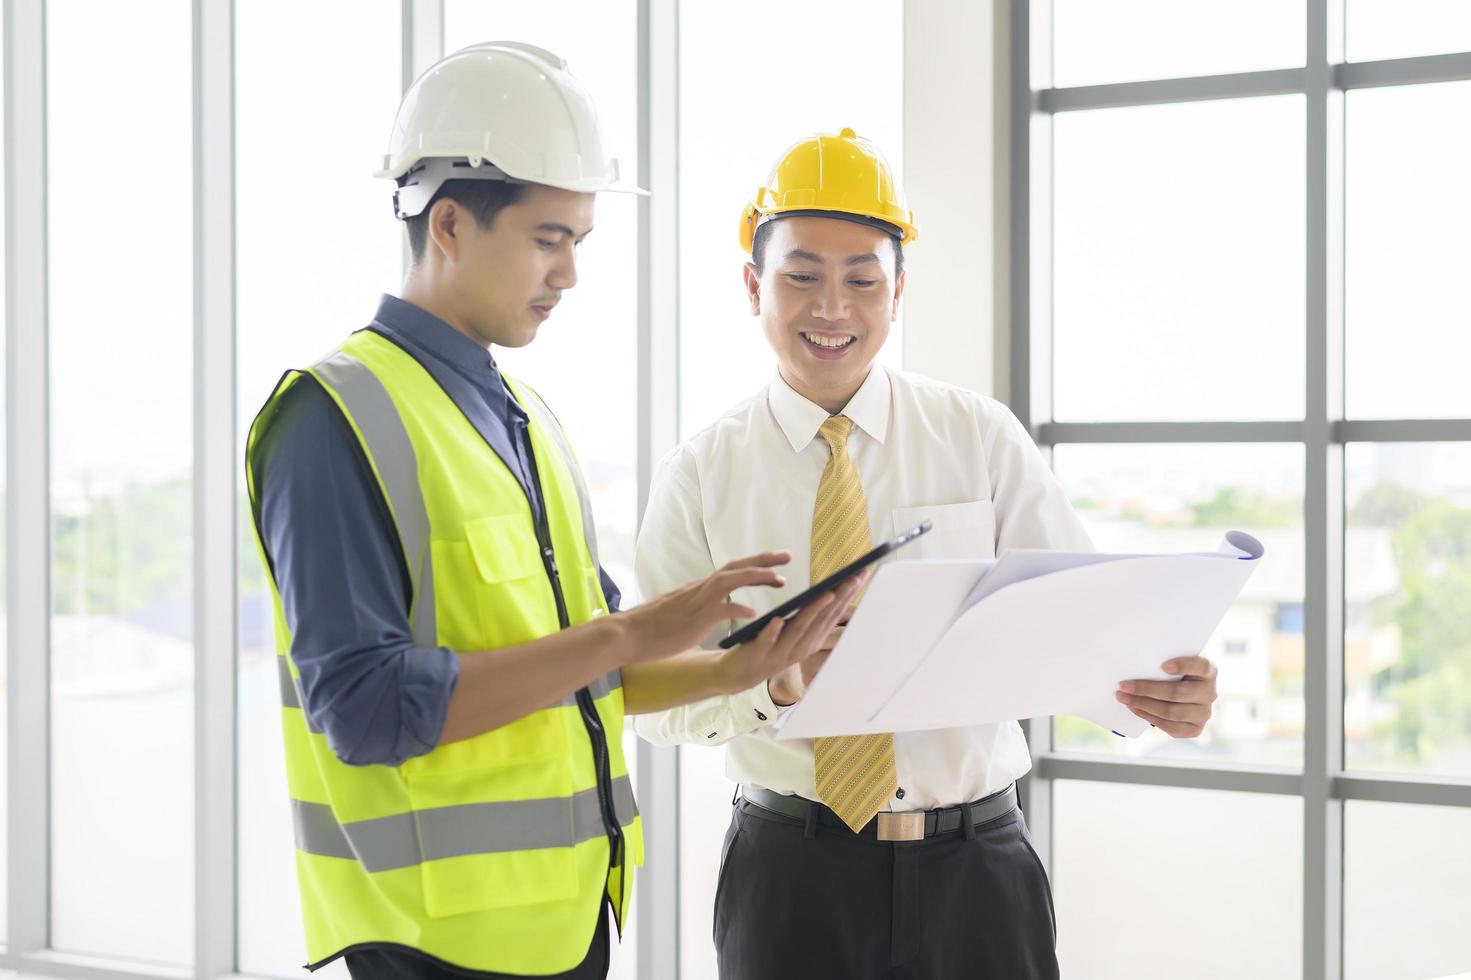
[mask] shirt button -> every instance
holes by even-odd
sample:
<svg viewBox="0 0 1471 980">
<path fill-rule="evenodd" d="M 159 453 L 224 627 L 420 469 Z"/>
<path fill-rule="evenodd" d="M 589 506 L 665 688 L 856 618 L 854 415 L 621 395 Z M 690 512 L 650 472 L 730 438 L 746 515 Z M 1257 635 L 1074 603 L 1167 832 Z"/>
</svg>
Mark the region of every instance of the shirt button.
<svg viewBox="0 0 1471 980">
<path fill-rule="evenodd" d="M 767 717 L 764 713 L 757 709 L 756 714 L 759 720 L 766 721 Z"/>
<path fill-rule="evenodd" d="M 901 787 L 896 790 L 896 797 L 902 800 L 905 796 L 905 790 Z"/>
</svg>

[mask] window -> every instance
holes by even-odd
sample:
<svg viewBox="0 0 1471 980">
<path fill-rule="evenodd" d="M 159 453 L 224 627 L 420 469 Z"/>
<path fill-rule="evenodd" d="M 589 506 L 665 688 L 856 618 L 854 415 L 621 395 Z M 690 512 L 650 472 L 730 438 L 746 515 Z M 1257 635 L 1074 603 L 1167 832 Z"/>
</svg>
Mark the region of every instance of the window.
<svg viewBox="0 0 1471 980">
<path fill-rule="evenodd" d="M 146 21 L 120 5 L 90 0 L 50 0 L 46 6 L 46 89 L 49 228 L 52 462 L 51 841 L 51 942 L 57 949 L 183 965 L 191 961 L 193 937 L 193 865 L 192 400 L 191 11 L 183 0 L 158 4 Z M 146 177 L 116 173 L 104 161 L 122 162 L 144 146 L 150 161 Z M 114 192 L 111 182 L 145 180 L 150 191 Z M 146 902 L 138 900 L 137 882 L 149 882 Z"/>
<path fill-rule="evenodd" d="M 1471 151 L 1459 120 L 1471 105 L 1471 24 L 1461 3 L 1324 0 L 1296 4 L 1014 3 L 1011 22 L 1024 62 L 1014 73 L 1012 134 L 1028 190 L 1014 227 L 1013 405 L 1041 443 L 1099 546 L 1139 551 L 1196 548 L 1223 525 L 1261 537 L 1267 555 L 1205 650 L 1220 664 L 1220 699 L 1205 737 L 1186 744 L 1149 736 L 1128 744 L 1074 718 L 1033 723 L 1032 807 L 1051 816 L 1033 828 L 1056 881 L 1065 960 L 1098 977 L 1149 969 L 1120 957 L 1119 943 L 1161 942 L 1113 919 L 1089 883 L 1128 872 L 1108 867 L 1113 851 L 1169 854 L 1174 825 L 1206 826 L 1226 813 L 1251 842 L 1194 894 L 1215 929 L 1214 956 L 1190 976 L 1430 976 L 1465 968 L 1467 953 L 1455 928 L 1435 923 L 1438 910 L 1463 906 L 1458 866 L 1414 849 L 1456 839 L 1471 803 L 1466 717 L 1471 711 L 1471 636 L 1465 629 L 1471 554 L 1471 408 L 1462 379 L 1470 206 L 1461 163 Z"/>
</svg>

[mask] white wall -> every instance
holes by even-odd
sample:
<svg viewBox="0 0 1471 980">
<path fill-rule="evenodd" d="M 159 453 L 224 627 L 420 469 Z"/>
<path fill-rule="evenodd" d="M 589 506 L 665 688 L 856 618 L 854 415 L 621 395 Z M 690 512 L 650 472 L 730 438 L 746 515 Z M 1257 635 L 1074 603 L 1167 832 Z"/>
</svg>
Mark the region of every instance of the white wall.
<svg viewBox="0 0 1471 980">
<path fill-rule="evenodd" d="M 949 0 L 905 0 L 904 183 L 921 235 L 908 251 L 909 278 L 905 300 L 904 368 L 1004 399 L 1008 395 L 1007 362 L 1008 357 L 1007 228 L 1009 220 L 1008 4 L 1003 0 L 980 0 L 959 4 Z"/>
</svg>

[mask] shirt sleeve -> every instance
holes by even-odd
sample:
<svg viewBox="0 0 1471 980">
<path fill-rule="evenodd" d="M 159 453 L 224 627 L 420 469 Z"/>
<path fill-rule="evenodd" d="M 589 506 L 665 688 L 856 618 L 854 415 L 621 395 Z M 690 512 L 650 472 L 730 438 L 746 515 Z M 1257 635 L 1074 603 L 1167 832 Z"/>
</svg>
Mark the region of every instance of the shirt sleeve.
<svg viewBox="0 0 1471 980">
<path fill-rule="evenodd" d="M 601 585 L 608 608 L 611 613 L 619 611 L 622 598 L 621 591 L 606 570 L 600 566 L 599 571 Z"/>
<path fill-rule="evenodd" d="M 1085 551 L 1095 551 L 1092 541 L 1047 462 L 1019 420 L 1002 404 L 988 401 L 989 417 L 983 423 L 985 434 L 983 438 L 997 522 L 996 554 L 1012 547 Z"/>
<path fill-rule="evenodd" d="M 292 635 L 289 653 L 301 677 L 304 711 L 341 761 L 351 765 L 396 765 L 434 749 L 442 735 L 448 704 L 458 679 L 459 661 L 449 648 L 414 646 L 408 620 L 410 589 L 394 524 L 356 439 L 336 405 L 312 378 L 304 378 L 286 393 L 258 449 L 256 479 L 261 534 Z"/>
<path fill-rule="evenodd" d="M 713 573 L 715 569 L 704 528 L 698 476 L 686 450 L 677 449 L 661 463 L 651 483 L 649 499 L 636 547 L 635 572 L 641 595 L 651 598 Z M 765 681 L 736 695 L 721 695 L 668 710 L 634 717 L 634 726 L 639 735 L 657 745 L 695 744 L 716 745 L 773 723 L 783 709 L 772 703 Z M 705 645 L 713 648 L 719 635 L 711 635 Z"/>
</svg>

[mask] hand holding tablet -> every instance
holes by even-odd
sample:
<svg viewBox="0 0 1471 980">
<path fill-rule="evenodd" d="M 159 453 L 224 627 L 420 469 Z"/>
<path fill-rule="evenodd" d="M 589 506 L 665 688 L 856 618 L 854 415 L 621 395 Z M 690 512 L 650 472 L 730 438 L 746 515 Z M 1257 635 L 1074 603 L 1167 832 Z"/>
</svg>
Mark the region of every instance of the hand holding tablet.
<svg viewBox="0 0 1471 980">
<path fill-rule="evenodd" d="M 818 597 L 834 590 L 845 581 L 932 529 L 931 522 L 925 521 L 915 527 L 876 547 L 858 559 L 796 596 L 729 635 L 719 643 L 720 648 L 727 649 L 748 642 L 756 637 L 769 622 L 776 618 L 789 618 Z"/>
</svg>

